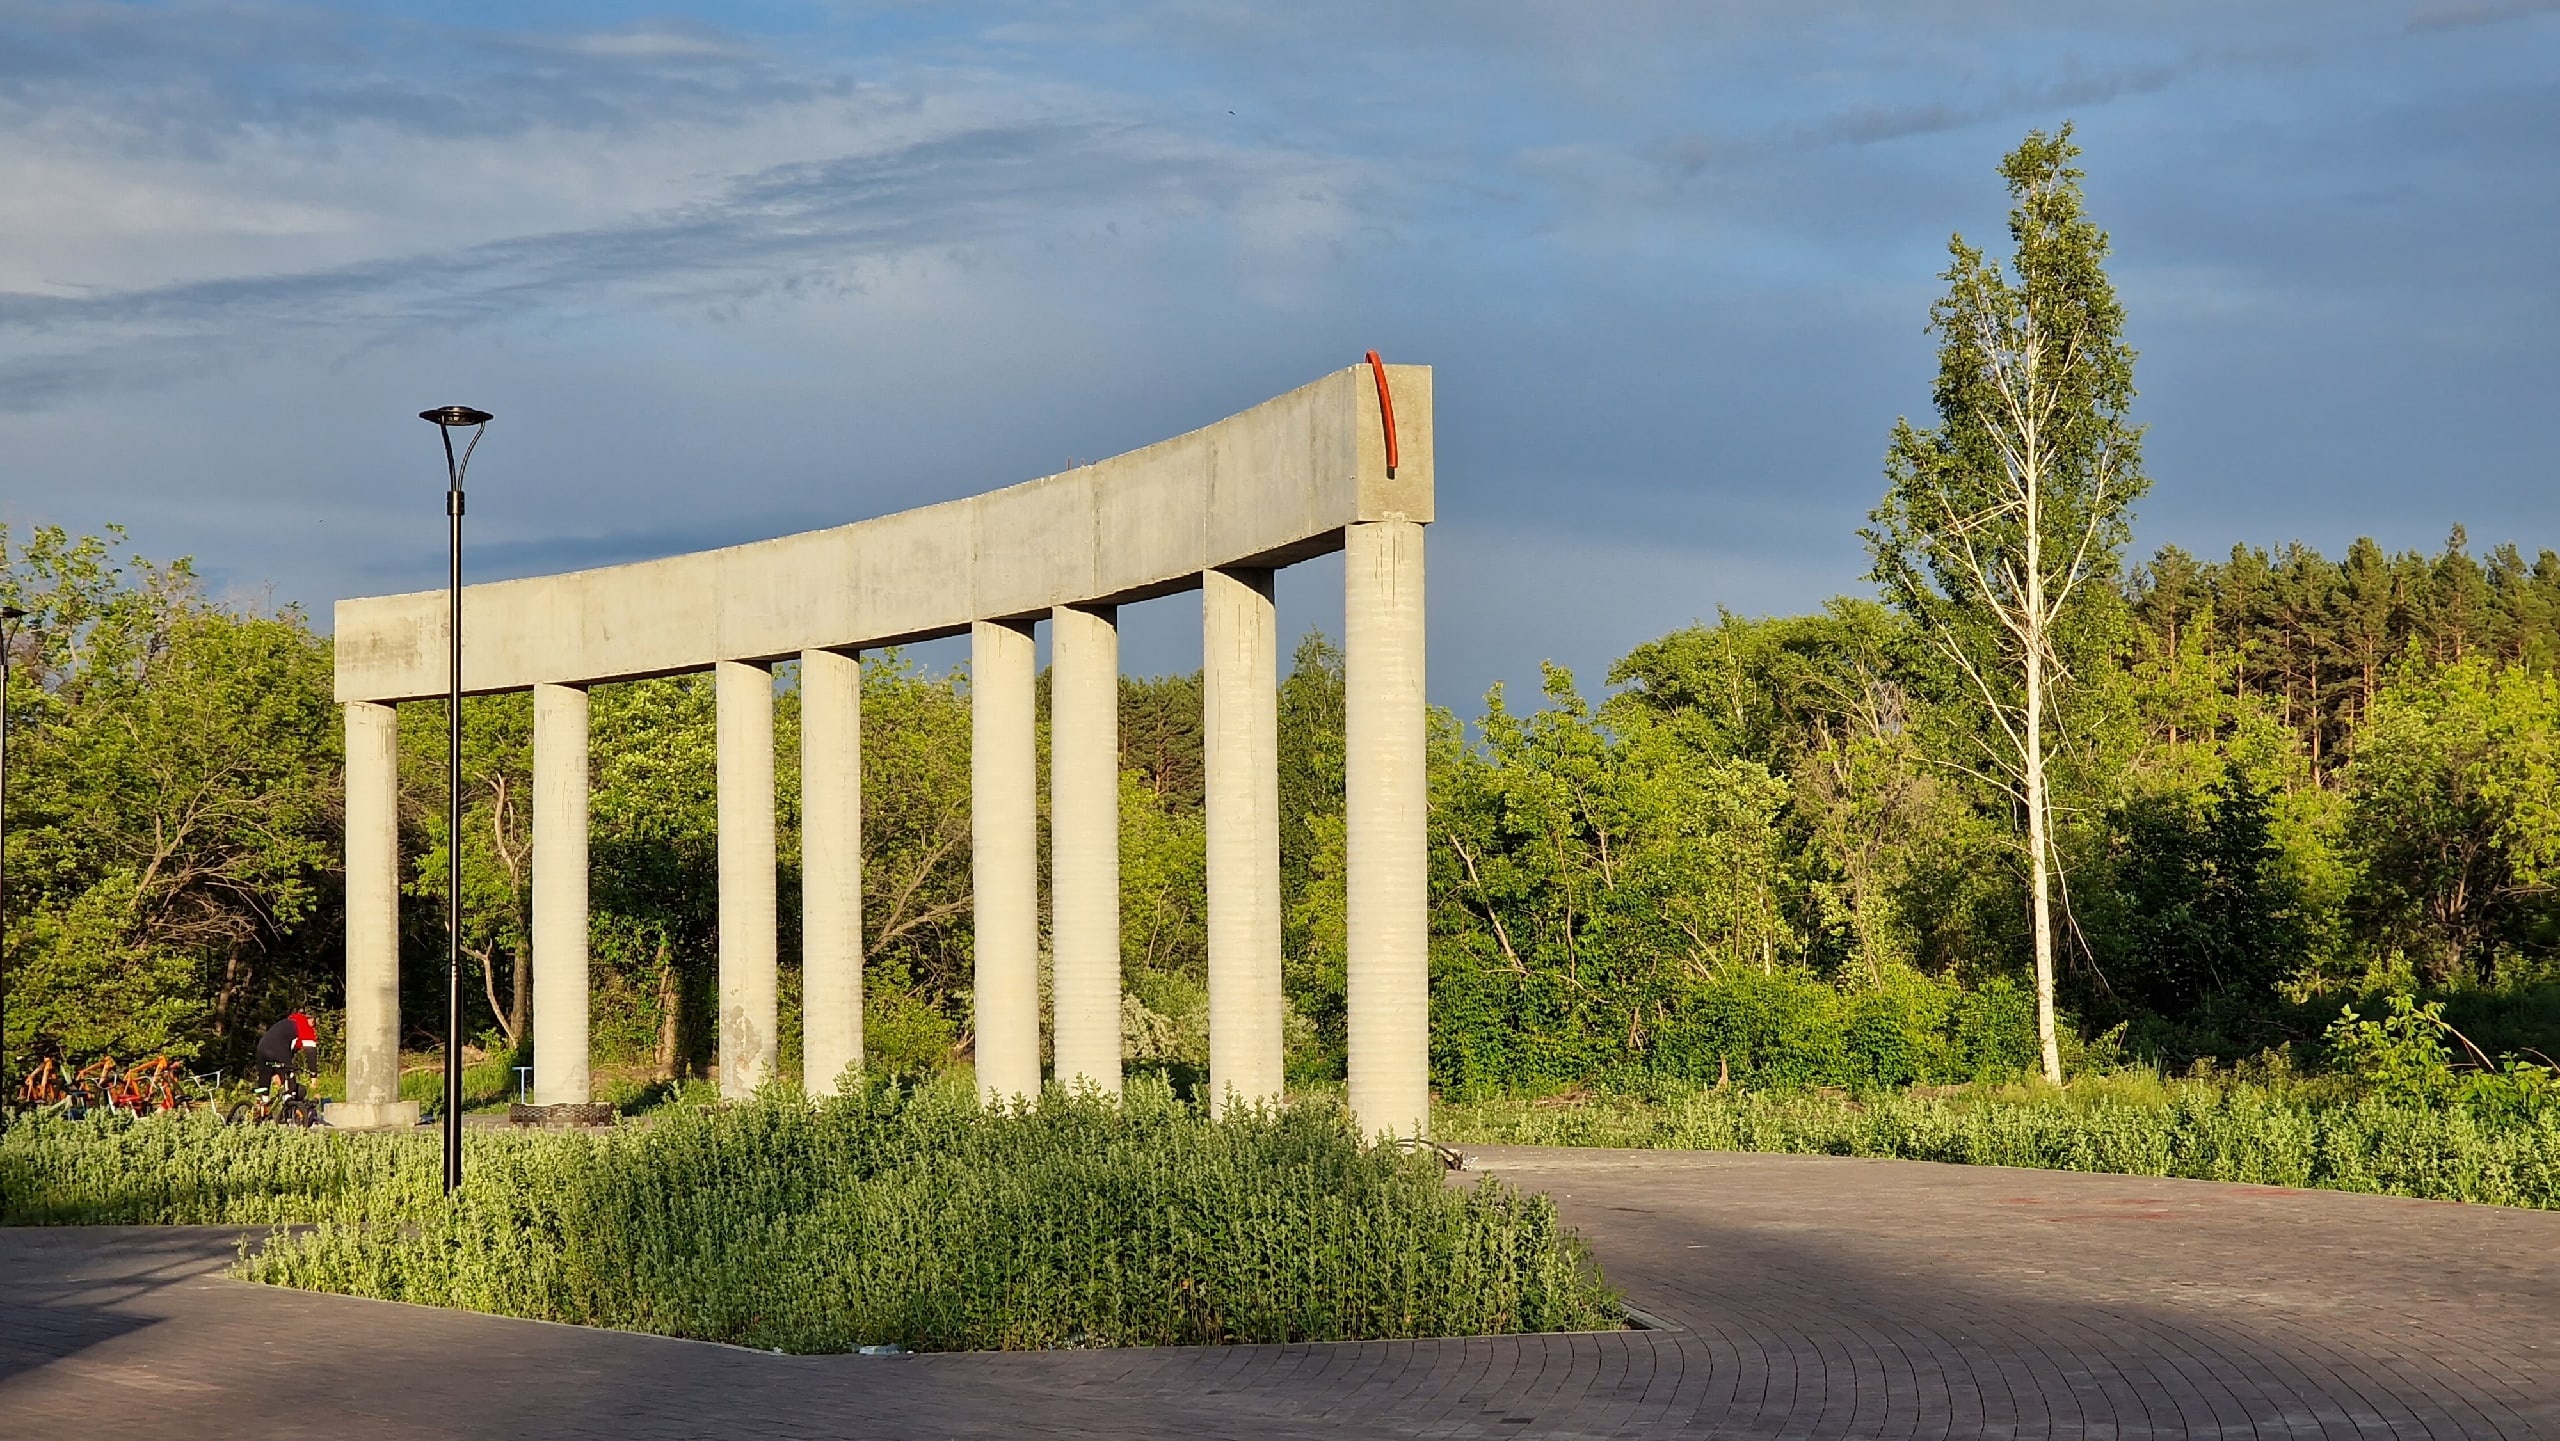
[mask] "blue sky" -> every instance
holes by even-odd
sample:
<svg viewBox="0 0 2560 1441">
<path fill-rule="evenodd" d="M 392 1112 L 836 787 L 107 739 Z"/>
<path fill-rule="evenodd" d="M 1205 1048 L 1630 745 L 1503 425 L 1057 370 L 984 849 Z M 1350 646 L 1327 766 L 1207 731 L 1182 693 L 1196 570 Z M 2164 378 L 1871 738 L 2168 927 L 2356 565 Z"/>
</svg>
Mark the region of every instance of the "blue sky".
<svg viewBox="0 0 2560 1441">
<path fill-rule="evenodd" d="M 0 4 L 0 519 L 126 525 L 146 555 L 192 554 L 220 589 L 305 603 L 436 584 L 442 571 L 441 461 L 415 410 L 457 400 L 500 413 L 473 473 L 473 570 L 483 579 L 628 559 L 842 522 L 1026 479 L 1211 421 L 1376 349 L 1438 368 L 1440 523 L 1432 535 L 1432 695 L 1458 706 L 1554 657 L 1591 680 L 1631 644 L 1717 610 L 1794 611 L 1862 585 L 1857 538 L 1893 418 L 1925 409 L 1931 347 L 1921 328 L 1950 232 L 1996 242 L 2005 209 L 1994 163 L 2028 129 L 2075 120 L 2135 342 L 2152 477 L 2137 549 L 2352 539 L 2433 548 L 2457 520 L 2478 540 L 2559 546 L 2560 4 L 2527 0 L 1769 3 L 1024 3 L 983 5 Z M 1125 618 L 1132 671 L 1195 666 L 1197 604 L 1168 599 Z M 1283 624 L 1339 626 L 1338 565 L 1286 573 Z"/>
</svg>

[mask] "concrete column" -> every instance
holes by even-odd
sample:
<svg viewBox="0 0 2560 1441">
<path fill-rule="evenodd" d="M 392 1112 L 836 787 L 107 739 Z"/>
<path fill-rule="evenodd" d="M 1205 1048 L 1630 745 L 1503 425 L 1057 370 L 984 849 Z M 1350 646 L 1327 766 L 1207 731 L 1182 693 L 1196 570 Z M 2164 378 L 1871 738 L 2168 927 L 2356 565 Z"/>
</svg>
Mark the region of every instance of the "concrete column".
<svg viewBox="0 0 2560 1441">
<path fill-rule="evenodd" d="M 1086 1085 L 1115 1096 L 1121 1090 L 1118 756 L 1118 653 L 1115 609 L 1060 606 L 1052 612 L 1051 722 L 1050 736 L 1054 1075 L 1063 1086 Z"/>
<path fill-rule="evenodd" d="M 1427 824 L 1423 525 L 1407 520 L 1350 525 L 1345 534 L 1348 1097 L 1356 1123 L 1367 1136 L 1427 1137 L 1429 1117 L 1428 1063 Z"/>
<path fill-rule="evenodd" d="M 861 684 L 858 658 L 835 651 L 812 650 L 802 653 L 802 805 L 804 1085 L 811 1095 L 834 1094 L 841 1074 L 863 1060 L 863 947 L 861 929 Z"/>
<path fill-rule="evenodd" d="M 1210 570 L 1204 574 L 1204 704 L 1211 1108 L 1279 1101 L 1283 1088 L 1283 1002 L 1277 781 L 1276 634 L 1271 570 Z"/>
<path fill-rule="evenodd" d="M 975 1062 L 981 1099 L 993 1104 L 1040 1094 L 1035 695 L 1036 652 L 1029 622 L 976 622 L 971 630 L 973 883 L 975 914 Z"/>
<path fill-rule="evenodd" d="M 589 710 L 587 693 L 582 687 L 544 684 L 534 687 L 532 830 L 533 1102 L 539 1106 L 590 1102 L 589 983 Z"/>
<path fill-rule="evenodd" d="M 397 826 L 397 712 L 389 705 L 359 702 L 345 705 L 346 986 L 345 1039 L 347 1101 L 327 1108 L 330 1124 L 351 1127 L 416 1125 L 418 1106 L 398 1101 L 399 1040 L 399 907 L 400 867 Z"/>
<path fill-rule="evenodd" d="M 772 677 L 758 664 L 724 661 L 716 664 L 718 879 L 718 1078 L 723 1097 L 744 1097 L 773 1078 L 776 1064 L 778 1021 L 777 983 L 778 953 Z"/>
</svg>

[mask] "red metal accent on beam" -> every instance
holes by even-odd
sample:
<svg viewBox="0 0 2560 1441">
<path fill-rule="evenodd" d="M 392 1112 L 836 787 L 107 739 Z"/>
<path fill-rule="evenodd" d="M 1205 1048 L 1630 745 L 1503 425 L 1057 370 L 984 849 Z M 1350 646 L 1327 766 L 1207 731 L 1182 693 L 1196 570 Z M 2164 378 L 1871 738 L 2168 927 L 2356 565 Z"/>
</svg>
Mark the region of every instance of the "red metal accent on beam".
<svg viewBox="0 0 2560 1441">
<path fill-rule="evenodd" d="M 1393 479 L 1399 462 L 1398 442 L 1390 389 L 1387 377 L 1378 352 L 1373 349 L 1366 352 L 1366 359 L 1372 369 L 1381 410 L 1386 449 L 1386 465 L 1388 478 Z"/>
</svg>

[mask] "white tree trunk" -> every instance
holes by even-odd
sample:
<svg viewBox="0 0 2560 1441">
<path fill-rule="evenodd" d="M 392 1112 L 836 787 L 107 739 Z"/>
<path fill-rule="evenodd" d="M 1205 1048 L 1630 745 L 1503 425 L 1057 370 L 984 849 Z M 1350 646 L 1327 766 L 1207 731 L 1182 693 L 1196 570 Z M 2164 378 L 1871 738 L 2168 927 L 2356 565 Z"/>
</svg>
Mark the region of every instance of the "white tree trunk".
<svg viewBox="0 0 2560 1441">
<path fill-rule="evenodd" d="M 2037 1033 L 2041 1068 L 2048 1083 L 2062 1084 L 2056 1012 L 2054 938 L 2049 862 L 2048 794 L 2041 734 L 2045 679 L 2040 649 L 2030 647 L 2026 664 L 2024 788 L 2028 812 Z"/>
<path fill-rule="evenodd" d="M 2049 806 L 2042 732 L 2046 702 L 2046 660 L 2053 624 L 2045 588 L 2041 500 L 2039 438 L 2031 410 L 2022 427 L 2023 482 L 2026 550 L 2024 625 L 2024 706 L 2021 769 L 2029 835 L 2036 1016 L 2040 1062 L 2045 1079 L 2056 1086 L 2064 1082 L 2059 1055 L 2050 867 Z M 2033 392 L 2033 366 L 2028 389 Z"/>
</svg>

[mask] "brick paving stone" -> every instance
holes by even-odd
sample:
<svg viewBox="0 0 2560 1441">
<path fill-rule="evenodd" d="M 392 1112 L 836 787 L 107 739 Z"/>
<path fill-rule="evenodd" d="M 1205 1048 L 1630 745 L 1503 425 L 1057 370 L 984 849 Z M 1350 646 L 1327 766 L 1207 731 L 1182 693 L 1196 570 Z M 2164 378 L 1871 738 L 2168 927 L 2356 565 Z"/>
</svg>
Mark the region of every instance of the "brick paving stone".
<svg viewBox="0 0 2560 1441">
<path fill-rule="evenodd" d="M 609 1437 L 621 1441 L 757 1437 L 1391 1437 L 2043 1438 L 2560 1437 L 2560 1214 L 2205 1183 L 1825 1158 L 1497 1148 L 1476 1154 L 1478 1167 L 1552 1194 L 1633 1305 L 1675 1328 L 1522 1338 L 891 1358 L 802 1357 L 256 1287 L 223 1276 L 236 1239 L 221 1229 L 0 1230 L 0 1438 L 71 1436 L 177 1441 L 261 1438 Z"/>
</svg>

